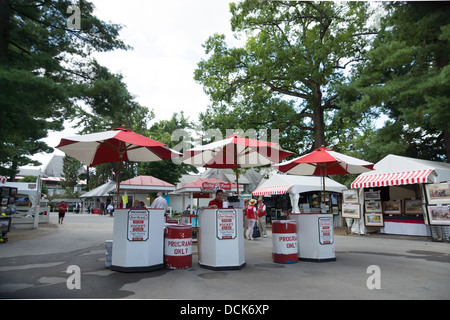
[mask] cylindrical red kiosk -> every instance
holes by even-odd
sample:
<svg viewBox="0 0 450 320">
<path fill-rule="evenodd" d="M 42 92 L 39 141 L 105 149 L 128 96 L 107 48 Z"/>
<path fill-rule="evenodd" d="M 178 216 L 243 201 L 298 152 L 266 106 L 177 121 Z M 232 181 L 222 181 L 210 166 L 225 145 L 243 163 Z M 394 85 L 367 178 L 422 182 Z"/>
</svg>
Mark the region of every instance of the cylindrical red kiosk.
<svg viewBox="0 0 450 320">
<path fill-rule="evenodd" d="M 166 268 L 173 269 L 179 269 L 188 268 L 192 266 L 192 227 L 188 225 L 173 225 L 167 224 L 165 230 L 165 242 L 164 263 Z"/>
<path fill-rule="evenodd" d="M 272 255 L 273 259 L 273 262 L 280 263 L 296 263 L 298 260 L 297 230 L 296 225 L 296 221 L 290 220 L 273 220 L 272 223 L 272 233 L 273 251 Z"/>
</svg>

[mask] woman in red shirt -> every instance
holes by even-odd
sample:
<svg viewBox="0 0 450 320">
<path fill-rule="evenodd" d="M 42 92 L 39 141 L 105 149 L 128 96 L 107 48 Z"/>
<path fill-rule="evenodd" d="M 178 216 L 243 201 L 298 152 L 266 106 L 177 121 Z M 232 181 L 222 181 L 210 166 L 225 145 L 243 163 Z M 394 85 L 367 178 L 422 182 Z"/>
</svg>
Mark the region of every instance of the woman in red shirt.
<svg viewBox="0 0 450 320">
<path fill-rule="evenodd" d="M 253 231 L 254 225 L 256 221 L 256 209 L 255 205 L 257 201 L 255 199 L 251 199 L 245 211 L 245 214 L 247 218 L 248 225 L 247 234 L 247 239 L 252 241 L 253 237 Z"/>
</svg>

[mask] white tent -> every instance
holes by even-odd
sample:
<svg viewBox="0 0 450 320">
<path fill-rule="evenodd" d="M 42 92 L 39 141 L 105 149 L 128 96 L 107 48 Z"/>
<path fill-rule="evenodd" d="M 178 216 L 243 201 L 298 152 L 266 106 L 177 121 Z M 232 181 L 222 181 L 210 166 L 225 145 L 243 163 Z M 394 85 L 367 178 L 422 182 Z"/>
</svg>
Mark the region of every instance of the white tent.
<svg viewBox="0 0 450 320">
<path fill-rule="evenodd" d="M 264 195 L 284 194 L 287 193 L 290 195 L 291 203 L 293 209 L 292 212 L 296 213 L 300 212 L 298 206 L 299 193 L 315 191 L 323 191 L 322 177 L 316 176 L 308 176 L 288 175 L 274 174 L 251 194 L 255 196 Z M 329 178 L 325 178 L 325 189 L 329 192 L 333 192 L 342 193 L 342 190 L 347 189 L 347 187 Z"/>
<path fill-rule="evenodd" d="M 322 178 L 318 176 L 306 176 L 288 175 L 274 174 L 251 194 L 256 195 L 267 195 L 272 194 L 295 193 L 300 193 L 314 191 L 322 191 Z M 342 192 L 342 190 L 347 189 L 345 186 L 329 178 L 325 178 L 325 189 L 329 192 Z"/>
<path fill-rule="evenodd" d="M 374 165 L 374 170 L 369 172 L 364 173 L 358 176 L 352 184 L 352 188 L 362 188 L 386 186 L 411 184 L 422 183 L 435 183 L 441 181 L 446 181 L 450 180 L 450 164 L 448 163 L 424 160 L 394 155 L 390 154 Z"/>
<path fill-rule="evenodd" d="M 390 154 L 374 165 L 374 170 L 360 175 L 352 182 L 351 187 L 354 189 L 360 189 L 360 199 L 364 200 L 363 192 L 364 188 L 383 187 L 411 185 L 418 185 L 419 193 L 424 200 L 425 198 L 424 188 L 423 184 L 450 181 L 450 164 L 442 162 L 424 160 L 394 155 Z M 425 224 L 411 223 L 392 223 L 385 220 L 384 227 L 380 231 L 387 233 L 415 235 L 420 235 L 425 236 L 430 234 L 428 228 Z M 450 226 L 432 226 L 435 230 L 433 237 L 438 233 L 438 241 L 442 238 L 450 239 Z M 365 226 L 361 219 L 359 223 L 360 233 L 365 233 Z M 399 194 L 395 201 L 403 197 Z M 423 207 L 426 211 L 425 204 L 423 201 Z"/>
</svg>

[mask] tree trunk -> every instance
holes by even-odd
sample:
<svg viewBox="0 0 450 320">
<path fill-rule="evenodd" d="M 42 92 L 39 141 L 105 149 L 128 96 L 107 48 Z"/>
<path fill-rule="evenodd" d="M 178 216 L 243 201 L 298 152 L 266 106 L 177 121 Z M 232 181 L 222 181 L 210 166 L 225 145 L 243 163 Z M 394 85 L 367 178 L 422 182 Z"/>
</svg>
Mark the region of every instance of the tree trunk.
<svg viewBox="0 0 450 320">
<path fill-rule="evenodd" d="M 9 0 L 0 0 L 0 61 L 7 58 L 8 53 L 9 35 L 9 24 L 11 9 Z"/>
<path fill-rule="evenodd" d="M 312 117 L 313 123 L 314 141 L 313 148 L 314 150 L 321 147 L 322 145 L 326 146 L 325 135 L 324 111 L 324 107 L 322 105 L 322 95 L 319 84 L 317 85 L 313 92 L 313 113 Z"/>
<path fill-rule="evenodd" d="M 447 129 L 443 130 L 443 134 L 445 150 L 446 150 L 447 163 L 450 163 L 450 132 L 447 127 Z"/>
<path fill-rule="evenodd" d="M 315 108 L 313 112 L 314 132 L 314 140 L 313 149 L 321 148 L 319 147 L 323 146 L 321 145 L 326 146 L 325 135 L 325 133 L 324 112 L 323 107 L 319 107 Z"/>
</svg>

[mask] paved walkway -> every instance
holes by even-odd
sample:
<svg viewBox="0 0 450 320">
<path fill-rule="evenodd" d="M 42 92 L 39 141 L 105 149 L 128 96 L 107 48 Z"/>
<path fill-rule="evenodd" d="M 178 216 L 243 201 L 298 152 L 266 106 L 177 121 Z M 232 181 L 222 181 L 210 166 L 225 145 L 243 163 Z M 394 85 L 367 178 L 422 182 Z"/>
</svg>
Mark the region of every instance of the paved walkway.
<svg viewBox="0 0 450 320">
<path fill-rule="evenodd" d="M 378 235 L 362 236 L 349 236 L 337 231 L 335 237 L 336 262 L 300 262 L 292 264 L 277 264 L 272 261 L 272 236 L 245 242 L 246 267 L 241 270 L 229 271 L 213 271 L 199 267 L 197 260 L 197 248 L 193 246 L 193 264 L 191 268 L 180 270 L 163 269 L 145 273 L 118 273 L 105 268 L 105 240 L 112 239 L 113 217 L 69 214 L 62 225 L 57 224 L 57 214 L 52 213 L 49 225 L 42 225 L 36 230 L 14 230 L 9 233 L 10 242 L 0 245 L 0 298 L 74 298 L 177 299 L 219 300 L 262 299 L 272 300 L 327 299 L 450 299 L 450 243 L 431 242 L 428 238 Z M 80 289 L 69 289 L 66 282 L 73 273 L 67 273 L 68 267 L 73 265 L 78 266 L 81 272 Z M 368 278 L 373 274 L 367 268 L 374 265 L 379 267 L 381 288 L 370 290 L 367 286 Z"/>
</svg>

